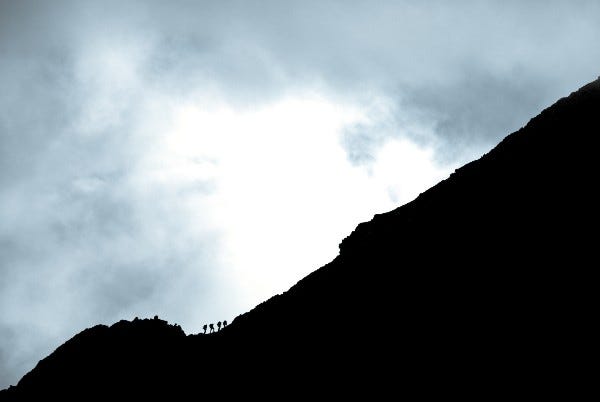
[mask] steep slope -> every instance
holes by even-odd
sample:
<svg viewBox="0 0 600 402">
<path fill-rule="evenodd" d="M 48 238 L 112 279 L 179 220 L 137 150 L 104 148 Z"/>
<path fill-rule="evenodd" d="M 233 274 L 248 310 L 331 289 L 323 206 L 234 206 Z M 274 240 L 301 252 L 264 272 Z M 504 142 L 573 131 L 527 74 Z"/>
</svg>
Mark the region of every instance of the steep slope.
<svg viewBox="0 0 600 402">
<path fill-rule="evenodd" d="M 212 394 L 243 391 L 248 396 L 264 396 L 281 391 L 333 393 L 338 397 L 370 392 L 370 396 L 428 394 L 492 395 L 531 392 L 576 392 L 573 382 L 592 377 L 581 362 L 590 348 L 588 324 L 593 316 L 596 209 L 596 136 L 600 131 L 600 78 L 557 102 L 478 160 L 466 165 L 410 203 L 358 226 L 341 244 L 338 258 L 306 277 L 290 289 L 236 318 L 232 324 L 216 335 L 186 337 L 175 328 L 152 321 L 122 322 L 110 328 L 98 327 L 82 332 L 43 361 L 2 397 L 11 398 L 54 395 L 73 399 L 92 389 L 96 395 L 114 396 L 118 392 L 145 397 L 159 392 Z"/>
</svg>

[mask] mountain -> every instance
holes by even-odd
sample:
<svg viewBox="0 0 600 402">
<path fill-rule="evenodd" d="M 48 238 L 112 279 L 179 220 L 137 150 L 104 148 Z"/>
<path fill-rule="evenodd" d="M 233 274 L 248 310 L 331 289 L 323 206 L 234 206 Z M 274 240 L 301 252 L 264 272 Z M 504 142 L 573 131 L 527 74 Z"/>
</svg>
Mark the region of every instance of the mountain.
<svg viewBox="0 0 600 402">
<path fill-rule="evenodd" d="M 78 334 L 41 362 L 14 387 L 0 393 L 1 400 L 27 400 L 44 397 L 71 399 L 93 398 L 204 397 L 240 396 L 285 399 L 298 396 L 375 398 L 460 396 L 464 398 L 541 396 L 576 396 L 592 378 L 591 363 L 595 292 L 597 207 L 595 186 L 597 182 L 596 136 L 600 133 L 600 78 L 549 107 L 478 160 L 461 167 L 449 177 L 405 205 L 359 225 L 340 245 L 340 255 L 290 288 L 239 317 L 217 334 L 186 336 L 179 328 L 159 319 L 122 321 L 110 327 L 96 326 Z"/>
</svg>

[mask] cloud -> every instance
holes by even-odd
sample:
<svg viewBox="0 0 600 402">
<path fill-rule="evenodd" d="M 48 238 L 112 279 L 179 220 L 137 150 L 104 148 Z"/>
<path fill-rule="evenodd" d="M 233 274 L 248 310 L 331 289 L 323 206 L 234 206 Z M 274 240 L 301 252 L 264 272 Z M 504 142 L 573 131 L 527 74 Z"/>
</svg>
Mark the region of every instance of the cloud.
<svg viewBox="0 0 600 402">
<path fill-rule="evenodd" d="M 116 2 L 55 1 L 51 3 L 0 1 L 0 310 L 0 387 L 13 383 L 38 360 L 84 326 L 157 313 L 193 332 L 206 321 L 232 317 L 288 286 L 335 255 L 338 242 L 361 220 L 406 201 L 448 173 L 456 164 L 478 155 L 554 100 L 596 76 L 600 60 L 598 2 L 397 2 L 261 2 L 261 6 L 244 1 Z"/>
</svg>

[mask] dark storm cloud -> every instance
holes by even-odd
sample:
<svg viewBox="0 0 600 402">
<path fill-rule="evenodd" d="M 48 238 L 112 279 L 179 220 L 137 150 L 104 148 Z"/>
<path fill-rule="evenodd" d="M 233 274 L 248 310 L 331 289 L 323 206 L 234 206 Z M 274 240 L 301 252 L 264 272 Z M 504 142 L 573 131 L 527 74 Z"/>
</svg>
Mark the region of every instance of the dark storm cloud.
<svg viewBox="0 0 600 402">
<path fill-rule="evenodd" d="M 341 140 L 351 161 L 356 164 L 367 164 L 375 160 L 377 149 L 389 139 L 407 137 L 412 139 L 418 143 L 433 146 L 441 163 L 450 163 L 468 156 L 472 157 L 474 151 L 483 152 L 507 135 L 523 126 L 535 113 L 547 105 L 554 88 L 546 81 L 534 75 L 527 75 L 520 71 L 505 75 L 491 75 L 486 71 L 475 69 L 459 79 L 432 85 L 425 83 L 408 84 L 401 89 L 386 110 L 380 111 L 372 124 L 359 124 L 347 127 Z"/>
<path fill-rule="evenodd" d="M 144 158 L 152 149 L 152 139 L 168 126 L 163 106 L 173 99 L 192 99 L 216 92 L 231 102 L 248 108 L 302 87 L 322 92 L 331 98 L 360 105 L 369 110 L 370 120 L 347 128 L 340 141 L 353 163 L 367 165 L 377 158 L 377 150 L 391 138 L 407 137 L 433 147 L 442 162 L 470 159 L 525 123 L 544 106 L 597 76 L 600 69 L 600 3 L 592 1 L 495 1 L 302 2 L 192 1 L 170 2 L 0 1 L 0 387 L 13 383 L 40 358 L 74 332 L 87 325 L 160 312 L 181 323 L 195 314 L 215 314 L 202 302 L 215 299 L 218 235 L 210 229 L 190 228 L 179 194 L 210 195 L 219 184 L 201 180 L 179 186 L 153 183 Z"/>
<path fill-rule="evenodd" d="M 541 110 L 549 98 L 547 83 L 533 75 L 525 77 L 519 72 L 504 76 L 494 76 L 482 71 L 473 71 L 458 82 L 433 87 L 421 86 L 415 89 L 407 90 L 403 102 L 408 110 L 416 109 L 434 124 L 433 130 L 443 142 L 436 146 L 441 157 L 452 160 L 461 156 L 465 149 L 478 149 L 483 150 L 498 142 L 509 133 L 523 126 L 532 117 L 532 112 Z"/>
</svg>

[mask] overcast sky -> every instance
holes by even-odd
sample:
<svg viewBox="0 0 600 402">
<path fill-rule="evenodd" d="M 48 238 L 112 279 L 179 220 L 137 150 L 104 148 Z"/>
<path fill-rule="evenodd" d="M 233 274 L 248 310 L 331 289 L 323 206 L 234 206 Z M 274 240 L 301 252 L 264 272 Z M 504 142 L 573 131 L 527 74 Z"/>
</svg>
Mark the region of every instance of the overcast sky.
<svg viewBox="0 0 600 402">
<path fill-rule="evenodd" d="M 600 74 L 600 2 L 594 1 L 255 1 L 101 1 L 0 1 L 0 388 L 15 382 L 39 360 L 84 327 L 157 314 L 193 333 L 206 322 L 232 318 L 289 286 L 336 255 L 338 244 L 358 223 L 404 203 L 449 174 L 455 167 L 482 154 L 541 110 Z"/>
</svg>

